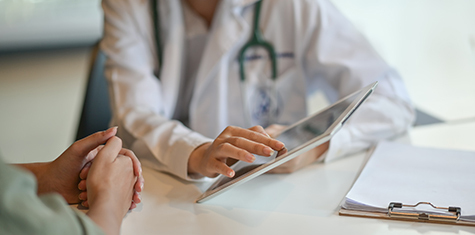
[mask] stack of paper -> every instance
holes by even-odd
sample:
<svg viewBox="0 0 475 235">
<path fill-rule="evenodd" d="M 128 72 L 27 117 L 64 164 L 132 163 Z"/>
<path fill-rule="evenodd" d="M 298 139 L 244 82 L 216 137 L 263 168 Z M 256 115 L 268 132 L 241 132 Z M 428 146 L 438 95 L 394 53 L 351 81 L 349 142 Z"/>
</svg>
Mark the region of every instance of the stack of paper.
<svg viewBox="0 0 475 235">
<path fill-rule="evenodd" d="M 465 221 L 475 222 L 475 152 L 415 147 L 410 145 L 396 143 L 382 142 L 377 147 L 355 183 L 347 195 L 342 205 L 342 209 L 366 212 L 378 212 L 387 213 L 389 202 L 399 202 L 404 204 L 413 205 L 419 202 L 429 202 L 436 206 L 444 207 L 455 206 L 461 208 L 461 216 L 460 220 Z M 436 213 L 432 208 L 420 206 L 414 209 L 409 208 L 404 210 Z"/>
</svg>

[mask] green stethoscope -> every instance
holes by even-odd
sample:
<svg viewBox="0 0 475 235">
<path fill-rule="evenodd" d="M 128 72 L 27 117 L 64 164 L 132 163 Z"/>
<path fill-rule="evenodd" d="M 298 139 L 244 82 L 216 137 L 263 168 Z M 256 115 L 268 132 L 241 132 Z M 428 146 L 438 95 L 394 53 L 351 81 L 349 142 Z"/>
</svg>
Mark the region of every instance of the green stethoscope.
<svg viewBox="0 0 475 235">
<path fill-rule="evenodd" d="M 240 78 L 242 83 L 246 80 L 245 73 L 244 65 L 245 59 L 245 53 L 249 48 L 256 47 L 260 47 L 264 49 L 268 52 L 271 63 L 272 75 L 272 80 L 275 81 L 277 77 L 277 56 L 273 46 L 270 42 L 264 40 L 260 29 L 259 28 L 260 11 L 262 2 L 262 0 L 258 0 L 255 7 L 254 11 L 253 28 L 253 32 L 251 38 L 248 42 L 244 44 L 239 53 L 238 62 L 239 60 Z M 158 72 L 156 73 L 160 74 L 161 66 L 163 61 L 159 27 L 160 23 L 158 3 L 158 0 L 152 0 L 153 18 L 154 29 L 154 34 L 157 51 L 157 57 L 159 65 Z M 275 93 L 275 88 L 273 88 L 273 93 Z M 247 102 L 243 102 L 245 106 Z M 246 106 L 244 110 L 248 110 Z M 244 96 L 243 94 L 243 99 L 245 99 Z"/>
<path fill-rule="evenodd" d="M 272 66 L 272 79 L 275 80 L 277 76 L 277 65 L 276 54 L 274 48 L 271 43 L 263 39 L 262 34 L 259 28 L 260 11 L 262 0 L 256 2 L 253 24 L 253 31 L 251 39 L 242 47 L 239 53 L 239 59 L 240 75 L 241 81 L 245 81 L 245 71 L 244 67 L 245 57 L 245 53 L 249 48 L 254 47 L 261 47 L 265 49 L 269 54 Z M 160 71 L 163 59 L 162 56 L 162 51 L 160 37 L 160 32 L 159 27 L 160 23 L 158 5 L 158 0 L 152 0 L 153 18 L 153 22 L 155 27 L 154 34 L 155 39 L 156 43 L 159 66 L 159 71 Z"/>
</svg>

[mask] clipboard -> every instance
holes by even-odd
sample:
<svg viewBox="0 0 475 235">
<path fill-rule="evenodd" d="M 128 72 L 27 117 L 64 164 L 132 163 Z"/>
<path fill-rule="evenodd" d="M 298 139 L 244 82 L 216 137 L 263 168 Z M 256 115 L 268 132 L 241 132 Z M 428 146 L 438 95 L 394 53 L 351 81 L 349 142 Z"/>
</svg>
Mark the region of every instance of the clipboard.
<svg viewBox="0 0 475 235">
<path fill-rule="evenodd" d="M 475 186 L 474 178 L 475 174 L 470 168 L 475 164 L 475 152 L 441 149 L 424 148 L 398 143 L 383 142 L 369 152 L 370 157 L 354 184 L 340 205 L 339 215 L 418 222 L 473 226 L 475 226 L 475 202 L 471 202 L 471 188 Z M 416 201 L 425 197 L 428 201 Z M 432 192 L 445 192 L 438 195 Z M 452 182 L 461 182 L 457 186 Z M 438 174 L 445 174 L 439 178 Z M 401 198 L 399 202 L 397 198 Z"/>
<path fill-rule="evenodd" d="M 448 224 L 452 224 L 468 226 L 475 226 L 475 222 L 464 221 L 460 220 L 461 212 L 461 208 L 453 206 L 446 207 L 442 207 L 436 206 L 429 202 L 419 202 L 414 205 L 410 205 L 397 202 L 391 202 L 388 206 L 388 213 L 376 212 L 350 210 L 341 208 L 339 211 L 339 215 L 350 216 L 362 217 L 366 217 L 380 219 L 392 219 L 411 222 L 422 222 L 431 223 Z M 440 210 L 446 214 L 439 214 L 423 212 L 401 212 L 397 210 L 398 208 L 409 207 L 413 208 L 422 204 L 426 204 L 431 206 L 436 209 Z"/>
</svg>

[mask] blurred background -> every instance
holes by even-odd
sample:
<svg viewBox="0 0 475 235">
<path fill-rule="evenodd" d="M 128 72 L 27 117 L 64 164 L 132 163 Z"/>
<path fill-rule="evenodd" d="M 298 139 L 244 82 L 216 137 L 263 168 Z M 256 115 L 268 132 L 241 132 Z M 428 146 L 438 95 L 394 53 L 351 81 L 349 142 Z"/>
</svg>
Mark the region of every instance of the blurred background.
<svg viewBox="0 0 475 235">
<path fill-rule="evenodd" d="M 0 0 L 0 155 L 8 162 L 48 161 L 55 158 L 74 141 L 79 122 L 91 61 L 91 50 L 101 37 L 102 31 L 102 13 L 99 0 Z M 418 125 L 429 125 L 440 122 L 456 125 L 460 123 L 475 122 L 475 1 L 468 0 L 331 0 L 355 25 L 368 38 L 383 57 L 402 74 L 414 103 L 419 111 Z"/>
</svg>

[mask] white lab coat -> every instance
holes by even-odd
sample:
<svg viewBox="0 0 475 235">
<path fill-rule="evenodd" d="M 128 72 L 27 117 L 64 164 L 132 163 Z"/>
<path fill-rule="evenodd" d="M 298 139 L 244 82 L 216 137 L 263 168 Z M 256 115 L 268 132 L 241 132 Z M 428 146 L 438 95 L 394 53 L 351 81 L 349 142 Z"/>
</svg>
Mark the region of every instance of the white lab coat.
<svg viewBox="0 0 475 235">
<path fill-rule="evenodd" d="M 159 0 L 163 56 L 164 63 L 158 80 L 154 73 L 158 68 L 151 10 L 149 0 L 103 0 L 103 7 L 105 16 L 104 37 L 100 46 L 108 58 L 105 70 L 109 83 L 113 116 L 112 125 L 119 125 L 119 136 L 123 139 L 125 146 L 132 149 L 143 163 L 186 179 L 191 179 L 187 174 L 187 164 L 190 153 L 198 146 L 215 138 L 229 125 L 249 127 L 243 115 L 243 103 L 237 58 L 240 48 L 250 39 L 255 0 L 222 0 L 216 11 L 198 71 L 190 105 L 189 110 L 189 128 L 172 118 L 175 108 L 186 59 L 184 20 L 181 0 Z M 261 8 L 260 25 L 265 39 L 271 42 L 278 53 L 278 78 L 275 84 L 283 101 L 277 123 L 290 124 L 308 115 L 307 98 L 319 88 L 324 91 L 329 101 L 333 102 L 375 81 L 379 81 L 379 85 L 373 95 L 354 115 L 332 140 L 326 157 L 327 161 L 367 148 L 374 142 L 405 132 L 410 126 L 414 118 L 414 112 L 402 80 L 399 76 L 375 51 L 368 42 L 340 12 L 328 0 L 264 0 Z M 269 74 L 269 63 L 264 53 L 261 59 L 246 63 L 247 79 L 244 88 L 263 75 Z"/>
</svg>

